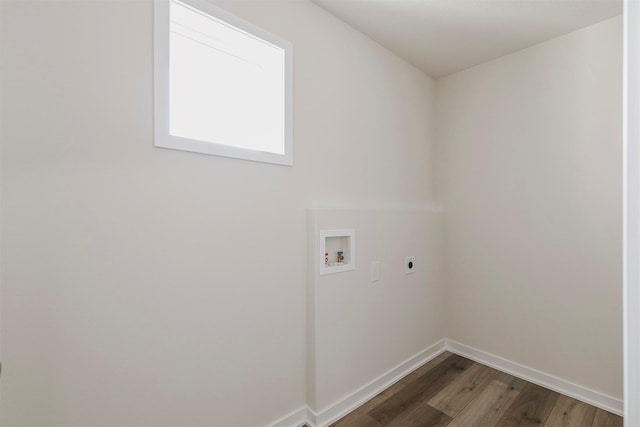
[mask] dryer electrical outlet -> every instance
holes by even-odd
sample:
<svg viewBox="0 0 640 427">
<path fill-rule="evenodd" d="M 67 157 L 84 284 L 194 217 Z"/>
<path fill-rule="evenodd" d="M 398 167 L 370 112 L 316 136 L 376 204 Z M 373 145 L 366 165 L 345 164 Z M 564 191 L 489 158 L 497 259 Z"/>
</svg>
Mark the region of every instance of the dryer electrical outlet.
<svg viewBox="0 0 640 427">
<path fill-rule="evenodd" d="M 405 265 L 406 271 L 405 269 L 406 274 L 414 273 L 416 268 L 415 261 L 415 257 L 413 256 L 407 256 L 406 258 Z"/>
</svg>

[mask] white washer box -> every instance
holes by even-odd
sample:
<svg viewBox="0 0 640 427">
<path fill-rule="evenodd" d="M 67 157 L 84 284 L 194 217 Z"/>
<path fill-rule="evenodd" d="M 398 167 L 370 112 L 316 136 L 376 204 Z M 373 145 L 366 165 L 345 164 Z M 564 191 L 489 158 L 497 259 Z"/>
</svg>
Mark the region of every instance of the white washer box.
<svg viewBox="0 0 640 427">
<path fill-rule="evenodd" d="M 355 269 L 355 229 L 334 229 L 332 230 L 320 230 L 320 270 L 319 268 L 320 275 L 330 274 L 348 271 Z M 338 252 L 342 252 L 343 259 L 341 263 L 338 263 Z M 327 253 L 327 260 L 324 258 Z"/>
</svg>

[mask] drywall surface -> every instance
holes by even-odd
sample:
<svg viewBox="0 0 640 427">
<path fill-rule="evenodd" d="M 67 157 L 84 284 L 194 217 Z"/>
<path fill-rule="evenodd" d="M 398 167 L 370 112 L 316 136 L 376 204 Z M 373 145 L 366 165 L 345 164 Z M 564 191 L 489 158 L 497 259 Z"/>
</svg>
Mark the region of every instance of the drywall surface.
<svg viewBox="0 0 640 427">
<path fill-rule="evenodd" d="M 378 207 L 428 203 L 431 197 L 432 80 L 308 1 L 216 1 L 220 6 L 294 43 L 294 167 L 284 167 L 153 147 L 152 40 L 152 1 L 1 1 L 1 272 L 0 425 L 182 425 L 249 426 L 266 425 L 305 405 L 306 209 L 318 200 L 324 204 Z M 380 343 L 391 357 L 408 350 L 405 343 Z M 403 244 L 393 253 L 405 253 Z"/>
<path fill-rule="evenodd" d="M 337 402 L 441 340 L 443 336 L 444 302 L 442 275 L 442 213 L 435 207 L 404 209 L 315 209 L 309 212 L 308 225 L 314 238 L 310 240 L 309 252 L 316 255 L 309 272 L 309 300 L 311 317 L 308 324 L 311 341 L 308 353 L 310 358 L 309 407 L 317 414 L 321 414 Z M 318 265 L 324 254 L 318 251 L 320 230 L 355 229 L 355 252 L 356 270 L 320 276 Z M 379 280 L 372 281 L 371 262 L 377 262 L 379 266 Z M 414 268 L 412 273 L 406 273 L 406 256 L 414 256 Z M 335 256 L 329 253 L 330 260 Z"/>
<path fill-rule="evenodd" d="M 622 20 L 618 17 L 450 76 L 437 81 L 436 193 L 445 206 L 445 250 L 448 311 L 446 337 L 616 398 L 622 398 L 622 141 L 621 130 L 622 82 Z"/>
</svg>

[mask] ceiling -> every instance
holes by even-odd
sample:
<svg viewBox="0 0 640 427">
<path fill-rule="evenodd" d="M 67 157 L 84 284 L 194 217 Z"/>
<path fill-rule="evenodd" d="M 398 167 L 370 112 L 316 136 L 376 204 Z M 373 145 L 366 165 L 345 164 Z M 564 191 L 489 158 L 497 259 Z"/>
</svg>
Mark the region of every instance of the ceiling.
<svg viewBox="0 0 640 427">
<path fill-rule="evenodd" d="M 473 66 L 618 15 L 622 13 L 622 0 L 311 0 L 320 6 L 422 70 L 433 78 L 438 78 Z"/>
</svg>

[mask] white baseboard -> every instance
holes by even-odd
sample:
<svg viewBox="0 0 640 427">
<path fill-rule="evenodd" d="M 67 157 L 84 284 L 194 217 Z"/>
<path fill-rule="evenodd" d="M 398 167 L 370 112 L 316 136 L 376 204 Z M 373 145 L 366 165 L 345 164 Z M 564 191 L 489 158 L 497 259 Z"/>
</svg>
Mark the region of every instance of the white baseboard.
<svg viewBox="0 0 640 427">
<path fill-rule="evenodd" d="M 539 371 L 519 364 L 449 339 L 445 339 L 445 349 L 451 352 L 499 370 L 530 382 L 566 395 L 594 406 L 619 415 L 623 415 L 623 401 L 618 399 L 573 383 Z"/>
<path fill-rule="evenodd" d="M 530 382 L 555 391 L 621 416 L 623 412 L 623 401 L 618 399 L 542 372 L 519 364 L 469 346 L 445 338 L 424 350 L 357 390 L 332 404 L 328 407 L 316 413 L 306 406 L 298 409 L 269 425 L 271 427 L 300 427 L 305 424 L 309 427 L 324 427 L 341 418 L 418 368 L 445 351 L 451 352 L 499 370 Z"/>
<path fill-rule="evenodd" d="M 445 351 L 445 340 L 443 339 L 434 344 L 410 358 L 404 362 L 350 394 L 327 407 L 317 413 L 309 410 L 310 417 L 308 420 L 310 427 L 324 427 L 339 419 L 369 400 L 407 375 Z"/>
<path fill-rule="evenodd" d="M 296 410 L 274 422 L 268 425 L 271 427 L 301 427 L 306 424 L 310 427 L 315 427 L 307 422 L 309 409 L 305 406 Z"/>
</svg>

